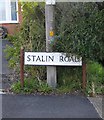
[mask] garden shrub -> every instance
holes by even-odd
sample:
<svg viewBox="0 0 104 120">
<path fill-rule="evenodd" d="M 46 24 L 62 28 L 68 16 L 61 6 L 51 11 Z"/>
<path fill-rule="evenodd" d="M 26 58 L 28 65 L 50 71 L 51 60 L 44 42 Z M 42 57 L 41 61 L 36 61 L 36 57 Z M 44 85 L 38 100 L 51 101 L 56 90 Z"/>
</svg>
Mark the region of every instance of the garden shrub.
<svg viewBox="0 0 104 120">
<path fill-rule="evenodd" d="M 87 65 L 87 90 L 86 88 L 87 92 L 88 93 L 92 93 L 93 92 L 92 90 L 93 88 L 92 89 L 92 84 L 94 84 L 95 93 L 98 94 L 104 94 L 104 69 L 101 64 L 100 64 L 97 62 L 90 61 Z"/>
<path fill-rule="evenodd" d="M 40 81 L 40 82 L 35 78 L 36 79 L 32 78 L 28 78 L 30 79 L 25 79 L 24 83 L 24 87 L 22 89 L 21 85 L 20 81 L 19 81 L 15 83 L 11 86 L 11 91 L 13 91 L 13 92 L 18 94 L 19 93 L 25 94 L 38 93 L 38 92 L 41 93 L 50 93 L 52 90 L 52 88 L 48 86 L 46 82 L 44 82 Z"/>
</svg>

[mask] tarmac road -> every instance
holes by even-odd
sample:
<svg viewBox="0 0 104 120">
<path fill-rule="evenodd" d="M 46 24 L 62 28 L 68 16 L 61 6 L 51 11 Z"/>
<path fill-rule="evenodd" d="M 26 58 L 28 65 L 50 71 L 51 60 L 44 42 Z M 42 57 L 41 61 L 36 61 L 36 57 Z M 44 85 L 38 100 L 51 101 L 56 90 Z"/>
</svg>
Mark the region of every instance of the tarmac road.
<svg viewBox="0 0 104 120">
<path fill-rule="evenodd" d="M 100 117 L 93 106 L 87 98 L 83 96 L 67 95 L 54 96 L 32 95 L 2 95 L 2 112 L 3 118 L 100 118 Z"/>
</svg>

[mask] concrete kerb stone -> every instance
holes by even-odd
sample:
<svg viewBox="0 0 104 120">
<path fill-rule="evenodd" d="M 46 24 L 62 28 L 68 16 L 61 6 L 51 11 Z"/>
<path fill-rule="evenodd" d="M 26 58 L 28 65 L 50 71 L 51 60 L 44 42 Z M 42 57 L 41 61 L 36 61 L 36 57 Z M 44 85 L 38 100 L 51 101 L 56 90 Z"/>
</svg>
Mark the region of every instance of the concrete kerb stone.
<svg viewBox="0 0 104 120">
<path fill-rule="evenodd" d="M 104 107 L 104 97 L 102 96 L 97 96 L 95 97 L 88 97 L 89 100 L 93 105 L 100 116 L 100 117 L 104 119 L 104 115 L 102 114 L 104 114 L 104 110 L 103 105 Z"/>
</svg>

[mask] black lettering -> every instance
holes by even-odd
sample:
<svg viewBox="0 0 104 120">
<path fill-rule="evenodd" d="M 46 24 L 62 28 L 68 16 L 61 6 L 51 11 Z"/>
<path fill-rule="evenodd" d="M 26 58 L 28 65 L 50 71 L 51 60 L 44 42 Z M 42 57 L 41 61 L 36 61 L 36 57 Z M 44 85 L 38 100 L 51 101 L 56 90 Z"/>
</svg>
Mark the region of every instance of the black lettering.
<svg viewBox="0 0 104 120">
<path fill-rule="evenodd" d="M 49 56 L 49 61 L 52 60 L 50 61 L 54 61 L 54 56 L 50 57 L 52 56 Z"/>
<path fill-rule="evenodd" d="M 74 63 L 75 61 L 74 56 L 71 56 L 71 59 Z"/>
<path fill-rule="evenodd" d="M 27 56 L 27 61 L 28 61 L 32 60 L 30 59 L 30 55 Z"/>
<path fill-rule="evenodd" d="M 69 56 L 68 58 L 68 62 L 71 62 L 71 60 Z"/>
<path fill-rule="evenodd" d="M 64 56 L 60 56 L 60 62 L 64 62 L 63 57 Z"/>
<path fill-rule="evenodd" d="M 70 61 L 69 60 L 68 57 L 65 57 L 64 60 L 66 62 Z"/>
<path fill-rule="evenodd" d="M 39 61 L 41 62 L 41 60 L 39 56 L 38 56 L 36 60 L 36 62 Z"/>
<path fill-rule="evenodd" d="M 42 62 L 45 62 L 43 55 L 42 57 Z"/>
<path fill-rule="evenodd" d="M 80 62 L 80 58 L 75 57 L 75 62 Z"/>
<path fill-rule="evenodd" d="M 35 61 L 35 57 L 37 56 L 31 56 L 33 57 L 33 61 Z"/>
</svg>

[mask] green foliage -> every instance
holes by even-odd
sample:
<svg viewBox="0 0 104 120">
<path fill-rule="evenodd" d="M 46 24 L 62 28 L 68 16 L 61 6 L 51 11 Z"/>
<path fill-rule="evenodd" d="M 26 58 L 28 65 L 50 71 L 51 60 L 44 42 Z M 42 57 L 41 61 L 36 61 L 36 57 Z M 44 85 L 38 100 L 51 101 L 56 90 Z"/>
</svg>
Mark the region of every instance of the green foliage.
<svg viewBox="0 0 104 120">
<path fill-rule="evenodd" d="M 82 81 L 82 68 L 80 67 L 74 67 L 67 68 L 69 67 L 63 67 L 63 69 L 60 69 L 60 67 L 58 67 L 58 85 L 56 89 L 53 89 L 47 85 L 48 84 L 42 81 L 38 81 L 38 80 L 31 77 L 25 79 L 24 88 L 21 88 L 21 86 L 20 81 L 17 82 L 13 84 L 11 88 L 14 93 L 19 93 L 28 94 L 33 93 L 52 94 L 50 93 L 59 94 L 67 94 L 76 91 L 82 91 L 81 83 Z M 96 62 L 94 62 L 90 61 L 87 65 L 87 81 L 86 94 L 88 95 L 92 93 L 93 91 L 92 82 L 93 82 L 96 95 L 97 94 L 104 94 L 104 68 L 102 68 L 102 66 Z"/>
<path fill-rule="evenodd" d="M 10 36 L 9 38 L 12 43 L 9 47 L 9 45 L 7 45 L 5 50 L 6 54 L 6 58 L 8 59 L 9 65 L 11 68 L 16 68 L 16 66 L 18 70 L 17 64 L 19 64 L 20 60 L 20 51 L 21 45 L 21 41 L 18 41 L 17 37 L 18 39 L 17 35 L 18 37 L 18 34 L 14 36 Z"/>
<path fill-rule="evenodd" d="M 68 93 L 66 92 L 71 92 L 79 90 L 83 91 L 82 90 L 82 68 L 80 67 L 58 67 L 58 83 L 59 87 L 58 92 L 61 93 L 61 92 L 64 93 L 62 92 Z M 91 61 L 87 63 L 87 82 L 86 93 L 87 95 L 92 93 L 93 92 L 93 88 L 92 84 L 94 84 L 94 88 L 95 94 L 104 94 L 104 69 L 99 63 L 92 61 Z"/>
<path fill-rule="evenodd" d="M 17 93 L 21 93 L 19 92 L 23 89 L 21 89 L 21 85 L 20 81 L 16 83 L 11 86 L 11 90 L 13 90 L 13 92 Z"/>
<path fill-rule="evenodd" d="M 41 81 L 39 85 L 38 92 L 48 93 L 52 92 L 52 88 L 47 85 L 49 84 L 45 84 L 47 83 Z"/>
<path fill-rule="evenodd" d="M 82 76 L 81 67 L 58 67 L 58 84 L 60 88 L 61 86 L 64 87 L 66 86 L 66 89 L 69 88 L 68 90 L 71 91 L 81 90 L 81 84 Z"/>
<path fill-rule="evenodd" d="M 24 87 L 22 89 L 21 85 L 20 81 L 19 81 L 15 83 L 11 86 L 11 89 L 13 92 L 18 94 L 19 93 L 27 94 L 34 93 L 39 93 L 37 92 L 42 93 L 50 93 L 52 90 L 52 88 L 48 86 L 45 82 L 40 81 L 40 82 L 36 79 L 32 79 L 34 78 L 30 79 L 25 79 L 24 83 Z"/>
<path fill-rule="evenodd" d="M 92 86 L 92 82 L 94 85 L 95 93 L 97 93 L 104 94 L 104 69 L 99 63 L 90 61 L 87 66 L 87 89 L 86 90 L 88 94 L 91 93 L 92 93 L 92 88 L 93 90 Z"/>
<path fill-rule="evenodd" d="M 52 42 L 51 47 L 53 47 L 53 51 L 63 52 L 75 54 L 89 60 L 100 60 L 104 59 L 104 29 L 103 31 L 104 25 L 104 11 L 102 8 L 101 12 L 97 7 L 95 3 L 57 3 L 56 6 L 56 23 L 55 21 L 56 27 L 56 33 L 55 40 L 56 41 Z M 17 70 L 17 71 L 21 71 L 19 66 L 20 62 L 20 49 L 22 45 L 26 51 L 42 51 L 40 52 L 45 51 L 45 18 L 44 13 L 45 13 L 44 9 L 45 9 L 44 3 L 28 2 L 24 2 L 23 4 L 22 2 L 23 10 L 23 23 L 22 23 L 20 31 L 13 36 L 9 36 L 9 38 L 13 45 L 13 47 L 7 46 L 7 49 L 5 50 L 8 54 L 7 55 L 7 59 L 9 59 L 9 66 Z M 51 89 L 47 84 L 42 82 L 38 82 L 38 81 L 47 79 L 46 78 L 46 67 L 40 67 L 25 66 L 25 73 L 27 77 L 25 81 L 24 89 L 21 89 L 20 82 L 13 84 L 12 89 L 14 92 L 19 93 L 33 93 L 37 91 L 39 92 L 50 93 Z M 62 92 L 69 92 L 79 90 L 81 89 L 81 82 L 82 78 L 81 67 L 58 67 L 58 90 L 55 91 Z M 87 78 L 88 82 L 87 87 L 87 93 L 91 92 L 92 90 L 92 81 L 94 82 L 95 86 L 96 93 L 104 93 L 104 73 L 101 69 L 101 65 L 95 62 L 92 62 L 87 64 Z M 31 80 L 31 76 L 35 76 L 36 80 L 32 78 Z"/>
<path fill-rule="evenodd" d="M 67 94 L 73 91 L 72 90 L 70 87 L 70 86 L 63 85 L 61 86 L 56 89 L 56 93 L 59 94 Z"/>
<path fill-rule="evenodd" d="M 36 91 L 38 87 L 37 80 L 32 80 L 26 79 L 24 82 L 24 88 L 21 87 L 21 85 L 20 81 L 19 81 L 15 83 L 11 86 L 11 90 L 16 93 L 32 93 L 35 89 Z"/>
<path fill-rule="evenodd" d="M 44 51 L 45 49 L 45 29 L 44 25 L 45 23 L 44 8 L 44 3 L 40 3 L 31 2 L 27 3 L 23 3 L 23 25 L 21 29 L 21 33 L 20 35 L 23 40 L 25 44 L 25 47 L 23 43 L 23 47 L 24 46 L 26 50 L 35 51 Z"/>
<path fill-rule="evenodd" d="M 61 13 L 56 16 L 62 16 L 60 19 L 57 29 L 57 38 L 55 42 L 56 46 L 54 48 L 55 51 L 59 51 L 68 53 L 72 53 L 83 57 L 84 59 L 97 60 L 101 59 L 100 60 L 104 59 L 104 29 L 103 31 L 104 25 L 104 9 L 100 11 L 95 3 L 72 3 L 66 4 L 65 2 L 64 7 L 62 6 L 59 8 L 63 11 Z M 65 16 L 65 12 L 67 13 Z"/>
<path fill-rule="evenodd" d="M 103 60 L 104 58 L 104 29 L 103 31 L 104 25 L 104 9 L 100 10 L 99 11 L 98 7 L 96 3 L 62 3 L 64 4 L 58 3 L 56 7 L 56 20 L 59 21 L 55 24 L 57 24 L 55 40 L 53 44 L 52 43 L 53 49 L 53 51 L 63 52 L 75 54 L 75 55 L 83 57 L 86 62 L 87 62 L 90 60 L 96 61 Z M 87 73 L 88 71 L 87 77 L 88 81 L 87 86 L 87 92 L 92 92 L 92 81 L 94 82 L 95 88 L 95 92 L 98 93 L 104 93 L 104 87 L 103 78 L 104 73 L 102 73 L 102 66 L 95 62 L 91 63 L 88 63 Z M 79 71 L 71 72 L 69 72 L 69 75 L 66 71 L 65 73 L 61 71 L 59 74 L 61 73 L 60 78 L 63 80 L 58 80 L 62 82 L 61 85 L 65 83 L 67 81 L 69 80 L 70 86 L 72 85 L 73 87 L 75 84 L 75 88 L 79 88 L 77 86 L 81 85 L 81 79 L 83 78 L 78 79 L 80 80 L 79 84 L 76 84 L 75 79 L 77 74 L 79 74 Z M 62 81 L 64 81 L 64 77 L 65 78 L 65 82 Z M 63 68 L 59 68 L 62 69 L 64 72 Z M 77 70 L 77 68 L 74 69 Z M 69 71 L 71 70 L 66 70 Z"/>
<path fill-rule="evenodd" d="M 44 7 L 44 3 L 28 2 L 21 3 L 22 5 L 23 13 L 22 11 L 23 19 L 21 26 L 20 31 L 18 31 L 15 35 L 11 36 L 9 36 L 10 41 L 12 44 L 12 46 L 7 46 L 5 51 L 7 54 L 7 56 L 6 56 L 9 61 L 9 65 L 12 69 L 16 69 L 16 71 L 20 72 L 20 50 L 21 46 L 24 47 L 24 50 L 30 52 L 28 51 L 32 51 L 37 52 L 42 51 L 40 52 L 45 51 L 45 29 L 44 24 L 45 24 Z M 38 80 L 42 79 L 45 79 L 45 67 L 35 67 L 37 66 L 31 67 L 25 66 L 25 73 L 29 76 L 36 76 Z"/>
</svg>

